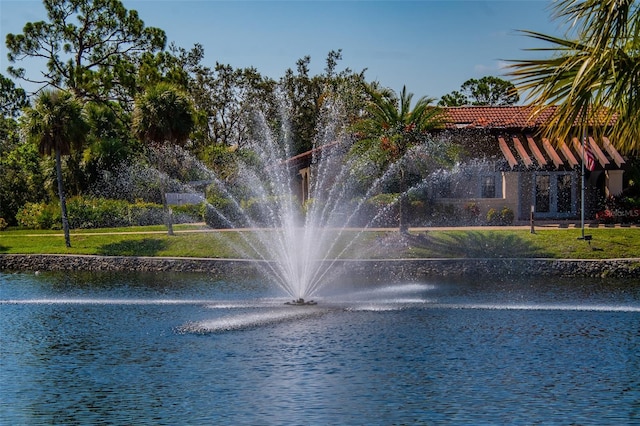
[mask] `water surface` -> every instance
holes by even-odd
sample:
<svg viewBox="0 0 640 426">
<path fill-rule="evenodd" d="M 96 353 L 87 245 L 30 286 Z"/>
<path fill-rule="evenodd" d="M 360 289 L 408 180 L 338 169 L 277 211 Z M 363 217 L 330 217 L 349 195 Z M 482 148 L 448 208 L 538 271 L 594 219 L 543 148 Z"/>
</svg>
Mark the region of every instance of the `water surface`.
<svg viewBox="0 0 640 426">
<path fill-rule="evenodd" d="M 362 283 L 337 283 L 309 307 L 284 306 L 285 297 L 258 279 L 223 280 L 203 275 L 157 274 L 0 274 L 0 424 L 262 424 L 266 425 L 347 424 L 640 424 L 640 282 L 634 281 L 569 280 L 469 281 L 435 279 L 430 281 L 381 285 Z"/>
</svg>

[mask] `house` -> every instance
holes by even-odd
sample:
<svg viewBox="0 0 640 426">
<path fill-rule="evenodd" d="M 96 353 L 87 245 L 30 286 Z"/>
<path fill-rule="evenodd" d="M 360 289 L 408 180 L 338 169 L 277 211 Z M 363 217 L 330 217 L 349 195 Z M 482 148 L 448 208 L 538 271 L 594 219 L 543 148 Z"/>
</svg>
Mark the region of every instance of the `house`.
<svg viewBox="0 0 640 426">
<path fill-rule="evenodd" d="M 571 219 L 580 217 L 583 174 L 583 163 L 590 165 L 584 171 L 585 192 L 585 217 L 592 218 L 602 201 L 609 196 L 619 195 L 623 190 L 623 176 L 626 160 L 615 148 L 607 136 L 596 138 L 589 134 L 584 146 L 578 138 L 562 141 L 551 141 L 541 136 L 541 129 L 555 111 L 551 107 L 533 119 L 530 106 L 470 106 L 445 108 L 445 129 L 437 131 L 435 137 L 445 138 L 464 147 L 463 164 L 456 170 L 431 178 L 429 199 L 437 205 L 447 206 L 450 210 L 461 211 L 472 204 L 484 218 L 490 209 L 501 210 L 506 207 L 513 212 L 515 221 L 529 220 L 533 208 L 536 219 Z M 327 148 L 323 146 L 289 159 L 285 162 L 299 176 L 299 198 L 303 201 L 309 197 L 309 183 L 312 176 L 312 158 Z"/>
<path fill-rule="evenodd" d="M 312 165 L 316 157 L 322 155 L 323 152 L 327 152 L 332 150 L 338 146 L 338 142 L 333 142 L 317 147 L 287 159 L 282 162 L 282 165 L 288 168 L 290 172 L 297 177 L 295 188 L 292 189 L 302 204 L 311 197 L 310 190 L 310 184 L 312 176 Z"/>
<path fill-rule="evenodd" d="M 578 137 L 563 141 L 550 141 L 540 135 L 541 128 L 554 113 L 554 108 L 550 108 L 533 118 L 530 106 L 474 106 L 470 107 L 451 107 L 446 109 L 446 135 L 465 147 L 468 160 L 474 160 L 482 166 L 472 167 L 471 176 L 466 176 L 466 191 L 444 190 L 437 194 L 435 201 L 460 206 L 474 202 L 483 213 L 492 208 L 499 209 L 506 207 L 514 212 L 516 220 L 527 220 L 534 209 L 536 219 L 567 219 L 580 217 L 583 164 L 587 165 L 584 172 L 585 216 L 590 219 L 605 197 L 618 195 L 622 192 L 625 161 L 608 137 L 595 138 L 590 134 L 583 145 Z"/>
</svg>

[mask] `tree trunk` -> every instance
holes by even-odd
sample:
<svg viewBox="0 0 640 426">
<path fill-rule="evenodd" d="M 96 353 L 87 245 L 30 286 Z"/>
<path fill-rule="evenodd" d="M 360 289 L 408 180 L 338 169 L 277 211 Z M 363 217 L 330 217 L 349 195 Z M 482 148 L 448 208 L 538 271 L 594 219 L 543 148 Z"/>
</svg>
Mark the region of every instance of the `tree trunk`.
<svg viewBox="0 0 640 426">
<path fill-rule="evenodd" d="M 62 222 L 65 240 L 66 247 L 69 248 L 71 247 L 70 238 L 70 234 L 68 218 L 67 213 L 66 201 L 64 192 L 64 188 L 62 176 L 61 163 L 61 159 L 60 150 L 56 149 L 55 153 L 56 161 L 56 169 L 58 188 L 61 210 Z"/>
</svg>

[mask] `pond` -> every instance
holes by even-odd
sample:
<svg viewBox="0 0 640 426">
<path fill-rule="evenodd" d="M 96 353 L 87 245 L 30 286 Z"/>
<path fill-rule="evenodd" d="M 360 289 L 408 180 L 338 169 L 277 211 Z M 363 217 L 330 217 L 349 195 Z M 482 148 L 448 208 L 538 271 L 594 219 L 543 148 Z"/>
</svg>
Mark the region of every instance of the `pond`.
<svg viewBox="0 0 640 426">
<path fill-rule="evenodd" d="M 228 280 L 197 274 L 34 273 L 0 274 L 0 424 L 137 424 L 169 425 L 230 424 L 234 425 L 381 424 L 640 424 L 640 281 L 523 279 L 517 280 L 449 280 L 437 278 L 420 282 L 382 283 L 338 283 L 325 291 L 314 306 L 285 306 L 286 298 L 257 278 Z"/>
</svg>

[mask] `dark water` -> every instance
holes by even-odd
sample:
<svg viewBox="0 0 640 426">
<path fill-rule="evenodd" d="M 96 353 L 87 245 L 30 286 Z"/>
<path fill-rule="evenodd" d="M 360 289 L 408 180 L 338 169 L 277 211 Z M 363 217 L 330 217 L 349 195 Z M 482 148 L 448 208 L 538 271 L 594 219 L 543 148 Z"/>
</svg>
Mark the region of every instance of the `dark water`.
<svg viewBox="0 0 640 426">
<path fill-rule="evenodd" d="M 110 275 L 0 274 L 0 424 L 269 425 L 525 424 L 640 424 L 640 281 L 544 281 L 462 282 L 438 280 L 382 286 L 344 284 L 336 286 L 313 307 L 283 306 L 285 298 L 257 280 L 225 281 L 198 275 Z"/>
</svg>

